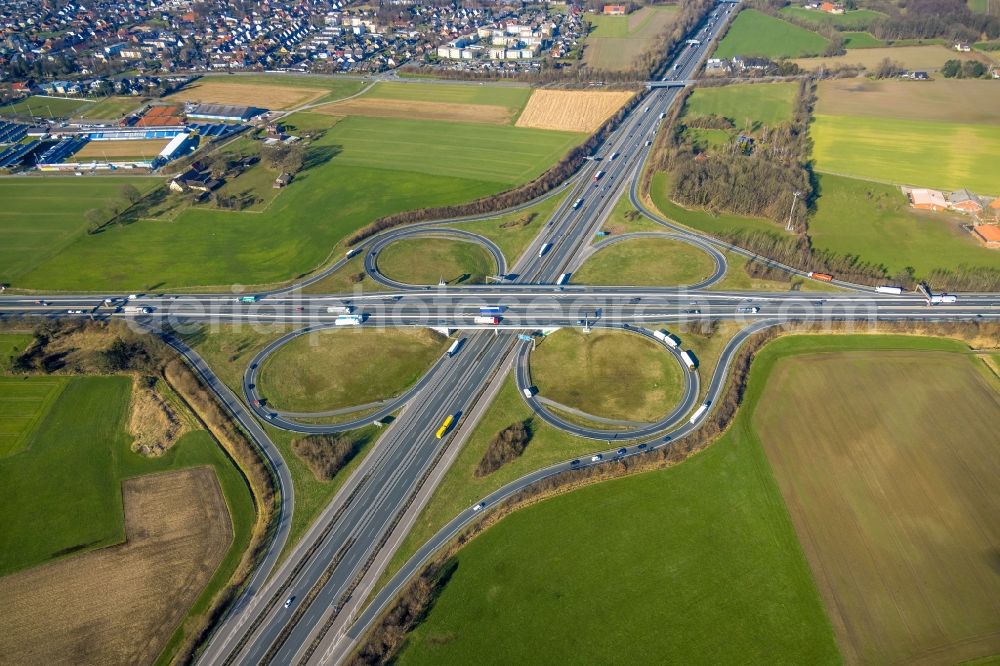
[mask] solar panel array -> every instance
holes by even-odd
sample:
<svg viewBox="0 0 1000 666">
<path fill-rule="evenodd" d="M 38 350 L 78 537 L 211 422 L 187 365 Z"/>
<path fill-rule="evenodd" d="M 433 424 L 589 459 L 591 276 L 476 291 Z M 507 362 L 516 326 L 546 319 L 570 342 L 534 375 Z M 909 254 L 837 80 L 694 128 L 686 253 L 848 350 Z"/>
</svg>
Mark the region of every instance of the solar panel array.
<svg viewBox="0 0 1000 666">
<path fill-rule="evenodd" d="M 0 144 L 17 143 L 26 136 L 28 127 L 26 125 L 0 120 Z"/>
<path fill-rule="evenodd" d="M 71 138 L 65 138 L 49 148 L 41 155 L 37 161 L 38 164 L 57 164 L 63 162 L 65 158 L 70 156 L 79 150 L 87 143 L 87 139 Z"/>
<path fill-rule="evenodd" d="M 34 140 L 28 143 L 13 145 L 0 153 L 0 168 L 13 167 L 20 163 L 24 156 L 37 149 L 42 142 L 38 140 Z"/>
<path fill-rule="evenodd" d="M 193 131 L 196 131 L 200 136 L 208 138 L 220 138 L 228 136 L 241 130 L 244 126 L 221 123 L 188 123 L 188 128 Z"/>
</svg>

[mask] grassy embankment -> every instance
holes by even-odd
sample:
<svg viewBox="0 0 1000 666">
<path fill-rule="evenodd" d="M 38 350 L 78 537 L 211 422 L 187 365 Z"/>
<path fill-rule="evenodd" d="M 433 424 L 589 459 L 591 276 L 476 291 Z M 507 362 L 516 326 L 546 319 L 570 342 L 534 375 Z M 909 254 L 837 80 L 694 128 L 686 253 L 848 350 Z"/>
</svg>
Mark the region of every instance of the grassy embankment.
<svg viewBox="0 0 1000 666">
<path fill-rule="evenodd" d="M 486 276 L 496 275 L 499 269 L 489 252 L 475 243 L 458 240 L 439 238 L 405 238 L 392 243 L 379 253 L 378 260 L 379 270 L 387 277 L 408 284 L 437 284 L 442 280 L 448 284 L 483 284 Z"/>
<path fill-rule="evenodd" d="M 412 328 L 389 329 L 367 328 L 363 330 L 341 330 L 323 331 L 298 337 L 268 357 L 261 369 L 259 389 L 275 408 L 301 412 L 330 410 L 364 404 L 396 396 L 416 382 L 448 347 L 448 339 L 428 329 Z"/>
</svg>

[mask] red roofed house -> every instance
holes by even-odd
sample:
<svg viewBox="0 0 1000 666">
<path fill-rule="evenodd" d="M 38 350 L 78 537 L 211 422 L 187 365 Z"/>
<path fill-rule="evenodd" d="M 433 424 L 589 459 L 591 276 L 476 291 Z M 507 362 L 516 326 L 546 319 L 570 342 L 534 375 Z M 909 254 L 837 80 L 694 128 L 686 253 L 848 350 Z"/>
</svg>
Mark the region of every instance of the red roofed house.
<svg viewBox="0 0 1000 666">
<path fill-rule="evenodd" d="M 603 10 L 603 14 L 608 15 L 624 15 L 627 13 L 626 6 L 622 5 L 604 5 Z"/>
<path fill-rule="evenodd" d="M 966 189 L 963 189 L 949 194 L 949 198 L 950 208 L 972 214 L 977 214 L 983 210 L 983 206 L 978 197 Z"/>
<path fill-rule="evenodd" d="M 941 192 L 923 188 L 913 188 L 909 193 L 911 204 L 914 208 L 925 210 L 942 211 L 948 209 L 948 203 Z"/>
</svg>

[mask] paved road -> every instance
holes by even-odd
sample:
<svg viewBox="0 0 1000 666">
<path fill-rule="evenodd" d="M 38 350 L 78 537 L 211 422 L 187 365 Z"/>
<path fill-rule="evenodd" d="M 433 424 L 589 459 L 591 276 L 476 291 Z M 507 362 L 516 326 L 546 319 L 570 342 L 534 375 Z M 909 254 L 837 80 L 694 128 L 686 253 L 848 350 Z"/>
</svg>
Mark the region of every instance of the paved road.
<svg viewBox="0 0 1000 666">
<path fill-rule="evenodd" d="M 638 202 L 636 182 L 663 113 L 675 102 L 679 88 L 652 89 L 574 177 L 549 196 L 567 195 L 536 239 L 510 269 L 497 249 L 497 266 L 511 278 L 506 284 L 442 288 L 384 282 L 392 291 L 374 294 L 302 295 L 301 288 L 319 281 L 348 262 L 348 256 L 296 286 L 261 293 L 258 302 L 238 303 L 232 294 L 140 295 L 128 304 L 151 309 L 148 313 L 124 313 L 101 305 L 105 295 L 71 294 L 33 298 L 0 295 L 0 315 L 125 318 L 150 328 L 201 322 L 279 322 L 299 327 L 254 358 L 242 386 L 250 407 L 244 406 L 184 343 L 163 327 L 165 338 L 187 358 L 251 436 L 275 470 L 282 492 L 282 507 L 270 547 L 246 594 L 220 625 L 200 659 L 203 664 L 333 662 L 346 656 L 364 629 L 427 557 L 478 514 L 469 507 L 420 550 L 365 610 L 350 593 L 375 556 L 385 557 L 384 543 L 433 468 L 483 389 L 512 352 L 517 354 L 519 382 L 526 385 L 526 352 L 513 333 L 576 325 L 585 315 L 592 325 L 623 328 L 647 336 L 646 327 L 663 322 L 733 319 L 749 324 L 726 348 L 705 392 L 708 403 L 716 400 L 738 346 L 754 331 L 789 321 L 846 321 L 898 319 L 1000 319 L 1000 294 L 960 294 L 954 304 L 930 307 L 922 296 L 874 294 L 873 289 L 839 282 L 845 293 L 827 294 L 779 293 L 767 294 L 704 290 L 725 268 L 720 250 L 753 254 L 662 220 Z M 262 359 L 296 336 L 333 325 L 336 315 L 326 308 L 347 304 L 366 314 L 365 326 L 429 326 L 468 330 L 466 344 L 454 358 L 443 357 L 407 393 L 348 424 L 319 426 L 297 423 L 294 417 L 253 403 Z M 627 190 L 634 206 L 674 237 L 706 249 L 717 264 L 711 280 L 687 288 L 591 287 L 572 284 L 572 272 L 591 253 L 590 240 L 611 214 L 615 201 Z M 291 485 L 284 462 L 250 412 L 279 427 L 302 432 L 333 432 L 402 409 L 399 415 L 278 569 L 274 566 L 288 533 L 292 503 Z M 699 426 L 682 418 L 698 403 L 699 374 L 688 373 L 684 404 L 656 424 L 634 429 L 628 437 L 652 437 L 646 447 L 664 446 Z M 496 216 L 492 214 L 428 222 L 378 234 L 350 252 L 366 252 L 366 268 L 378 275 L 377 251 L 393 240 L 417 233 L 442 234 L 440 226 Z M 678 81 L 691 79 L 723 22 L 696 30 L 702 46 L 684 49 L 667 70 Z M 524 477 L 484 499 L 487 507 L 548 476 L 591 463 L 566 461 Z M 489 331 L 478 330 L 473 321 L 480 305 L 507 305 L 501 324 Z M 607 431 L 575 428 L 535 402 L 531 405 L 549 423 L 591 438 L 607 440 Z M 449 414 L 458 424 L 439 441 L 434 432 Z M 457 236 L 490 246 L 474 234 L 459 231 Z M 616 449 L 600 453 L 605 461 L 618 455 Z M 625 455 L 637 453 L 639 443 L 631 443 Z"/>
</svg>

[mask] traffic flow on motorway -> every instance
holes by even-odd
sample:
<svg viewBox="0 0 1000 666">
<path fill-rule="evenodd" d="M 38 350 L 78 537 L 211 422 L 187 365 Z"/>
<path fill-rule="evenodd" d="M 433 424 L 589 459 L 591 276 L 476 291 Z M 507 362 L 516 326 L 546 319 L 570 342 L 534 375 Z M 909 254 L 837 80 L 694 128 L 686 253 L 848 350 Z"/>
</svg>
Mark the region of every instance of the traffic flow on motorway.
<svg viewBox="0 0 1000 666">
<path fill-rule="evenodd" d="M 597 465 L 669 445 L 699 428 L 723 389 L 731 362 L 744 341 L 759 330 L 792 322 L 1000 319 L 1000 294 L 908 294 L 893 285 L 870 287 L 841 282 L 834 276 L 805 273 L 763 258 L 770 266 L 842 288 L 831 293 L 707 291 L 727 272 L 724 251 L 753 256 L 746 250 L 680 227 L 648 210 L 637 195 L 637 180 L 655 136 L 685 83 L 693 78 L 731 14 L 729 4 L 720 4 L 696 30 L 626 117 L 572 178 L 543 197 L 566 195 L 540 233 L 511 267 L 496 244 L 475 233 L 449 227 L 499 214 L 426 222 L 384 232 L 351 249 L 340 261 L 294 286 L 253 294 L 172 294 L 0 296 L 0 316 L 35 316 L 124 318 L 161 336 L 186 359 L 249 435 L 277 475 L 282 505 L 268 550 L 251 580 L 214 631 L 198 658 L 202 664 L 334 664 L 347 659 L 360 637 L 423 563 L 480 514 L 540 480 L 576 468 Z M 335 326 L 421 326 L 462 333 L 416 384 L 395 399 L 337 411 L 348 417 L 336 425 L 310 422 L 316 414 L 290 413 L 266 402 L 258 389 L 260 369 L 268 356 L 299 336 Z M 528 363 L 531 334 L 563 327 L 612 328 L 650 339 L 683 368 L 684 396 L 679 404 L 655 423 L 614 430 L 578 426 L 549 411 L 533 390 Z M 591 456 L 564 461 L 515 480 L 462 512 L 417 551 L 384 588 L 365 604 L 387 559 L 433 486 L 440 460 L 475 426 L 479 405 L 511 366 L 524 401 L 548 424 L 599 443 Z M 713 275 L 690 287 L 597 287 L 573 285 L 572 275 L 593 252 L 635 234 L 589 244 L 626 192 L 634 207 L 663 228 L 638 235 L 687 241 L 706 252 L 714 262 Z M 300 433 L 325 433 L 349 430 L 399 414 L 304 536 L 279 562 L 295 507 L 289 470 L 261 423 Z M 491 284 L 459 287 L 402 284 L 380 273 L 378 255 L 391 242 L 410 236 L 453 238 L 480 244 L 492 255 L 499 271 Z M 234 395 L 175 330 L 199 322 L 261 322 L 289 324 L 296 328 L 259 351 L 243 373 L 242 396 Z M 696 360 L 679 337 L 660 330 L 674 322 L 726 319 L 747 324 L 726 346 L 710 378 L 701 377 Z M 302 288 L 321 280 L 363 252 L 365 272 L 387 290 L 373 293 L 303 294 Z"/>
</svg>

